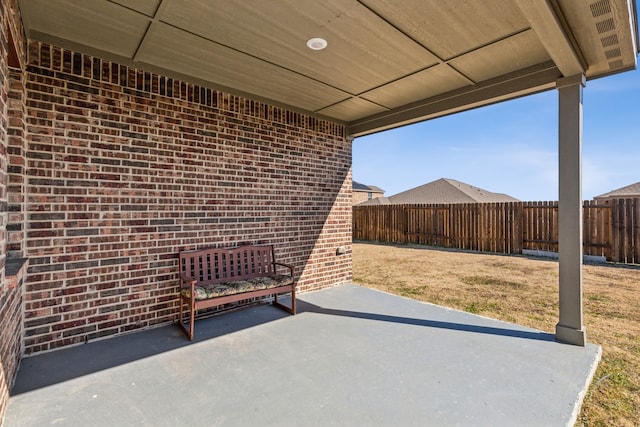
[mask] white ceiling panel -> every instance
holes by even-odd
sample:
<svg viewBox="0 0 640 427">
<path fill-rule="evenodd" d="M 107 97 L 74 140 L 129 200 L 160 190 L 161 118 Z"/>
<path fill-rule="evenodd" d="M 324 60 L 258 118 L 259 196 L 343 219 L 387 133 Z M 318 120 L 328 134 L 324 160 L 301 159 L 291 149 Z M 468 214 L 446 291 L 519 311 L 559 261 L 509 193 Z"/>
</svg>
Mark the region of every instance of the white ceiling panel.
<svg viewBox="0 0 640 427">
<path fill-rule="evenodd" d="M 365 117 L 374 114 L 386 111 L 387 109 L 363 99 L 357 98 L 352 98 L 319 111 L 319 113 L 330 117 L 334 117 L 347 122 Z"/>
<path fill-rule="evenodd" d="M 362 97 L 371 101 L 389 108 L 394 108 L 419 100 L 428 98 L 470 85 L 472 83 L 446 64 L 441 64 L 373 90 L 362 95 Z"/>
<path fill-rule="evenodd" d="M 453 66 L 475 82 L 480 82 L 531 66 L 545 62 L 550 59 L 548 54 L 533 31 L 529 30 L 509 38 L 457 58 L 448 63 Z"/>
<path fill-rule="evenodd" d="M 313 111 L 347 98 L 347 94 L 331 87 L 271 64 L 247 56 L 231 49 L 163 24 L 159 24 L 145 43 L 144 48 L 139 52 L 138 60 L 174 71 L 191 75 L 199 79 L 212 82 L 235 90 L 253 94 L 302 109 Z"/>
<path fill-rule="evenodd" d="M 22 7 L 26 7 L 30 29 L 62 39 L 66 39 L 74 41 L 81 40 L 81 44 L 97 49 L 128 57 L 133 55 L 146 31 L 149 23 L 149 19 L 133 11 L 104 0 L 79 1 L 69 0 L 29 0 L 21 3 Z"/>
<path fill-rule="evenodd" d="M 113 2 L 129 8 L 144 14 L 148 16 L 153 17 L 157 9 L 161 2 L 161 0 L 110 0 Z"/>
<path fill-rule="evenodd" d="M 436 63 L 436 58 L 355 0 L 283 0 L 279 1 L 245 0 L 240 2 L 172 0 L 168 2 L 159 19 L 179 28 L 186 28 L 192 32 L 236 50 L 292 70 L 353 94 L 360 93 L 370 88 L 407 75 Z M 313 37 L 323 37 L 329 42 L 327 48 L 321 51 L 313 51 L 306 46 L 306 41 Z"/>
<path fill-rule="evenodd" d="M 395 26 L 428 48 L 442 59 L 446 60 L 501 39 L 528 28 L 528 24 L 517 7 L 511 1 L 499 0 L 466 1 L 458 0 L 451 1 L 435 0 L 407 0 L 399 1 L 377 0 L 362 0 L 365 4 L 377 13 L 385 17 Z"/>
</svg>

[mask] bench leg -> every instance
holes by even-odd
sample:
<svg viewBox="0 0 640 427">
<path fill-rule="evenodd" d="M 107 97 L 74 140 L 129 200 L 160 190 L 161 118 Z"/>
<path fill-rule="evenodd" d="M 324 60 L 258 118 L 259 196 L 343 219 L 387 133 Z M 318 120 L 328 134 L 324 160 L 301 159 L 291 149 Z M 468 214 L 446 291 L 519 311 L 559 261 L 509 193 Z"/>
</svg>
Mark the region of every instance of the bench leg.
<svg viewBox="0 0 640 427">
<path fill-rule="evenodd" d="M 193 341 L 194 336 L 194 332 L 195 312 L 195 300 L 191 299 L 190 302 L 190 319 L 189 340 Z M 192 297 L 193 299 L 193 294 Z"/>
<path fill-rule="evenodd" d="M 274 294 L 274 300 L 273 305 L 293 315 L 297 314 L 296 313 L 296 307 L 295 288 L 294 288 L 291 293 L 291 307 L 288 307 L 278 302 L 278 293 Z"/>
<path fill-rule="evenodd" d="M 179 312 L 179 316 L 178 323 L 180 327 L 187 336 L 191 342 L 194 336 L 194 328 L 195 302 L 191 298 L 188 302 L 189 308 L 189 319 L 190 327 L 191 328 L 187 329 L 184 324 L 184 313 L 183 309 L 184 301 L 181 295 L 179 305 L 180 305 Z"/>
<path fill-rule="evenodd" d="M 291 296 L 291 314 L 294 315 L 296 314 L 296 290 L 294 285 Z"/>
</svg>

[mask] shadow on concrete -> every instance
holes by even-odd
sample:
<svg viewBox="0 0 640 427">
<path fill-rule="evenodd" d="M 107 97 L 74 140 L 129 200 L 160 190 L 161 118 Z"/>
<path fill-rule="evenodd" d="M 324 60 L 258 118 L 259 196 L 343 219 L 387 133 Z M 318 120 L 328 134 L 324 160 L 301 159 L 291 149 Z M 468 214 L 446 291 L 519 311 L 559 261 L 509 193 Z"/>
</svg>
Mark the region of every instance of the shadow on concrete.
<svg viewBox="0 0 640 427">
<path fill-rule="evenodd" d="M 129 363 L 166 352 L 197 344 L 215 338 L 286 317 L 290 315 L 275 307 L 263 303 L 199 319 L 196 323 L 194 341 L 189 341 L 177 324 L 170 324 L 156 328 L 91 342 L 22 359 L 16 381 L 11 391 L 11 396 L 17 395 Z"/>
<path fill-rule="evenodd" d="M 190 342 L 175 323 L 161 327 L 112 338 L 91 342 L 81 345 L 22 359 L 20 369 L 22 375 L 19 375 L 11 392 L 13 396 L 94 373 L 181 348 L 281 319 L 290 315 L 274 307 L 260 304 L 200 319 L 196 322 L 194 342 Z M 511 337 L 543 341 L 554 341 L 554 335 L 541 332 L 469 324 L 355 311 L 326 308 L 298 299 L 298 313 L 312 313 L 410 325 L 458 331 Z"/>
<path fill-rule="evenodd" d="M 432 320 L 371 313 L 346 310 L 341 310 L 326 308 L 311 304 L 303 301 L 298 301 L 298 313 L 306 312 L 371 320 L 396 323 L 426 327 L 468 332 L 512 337 L 544 341 L 555 341 L 554 335 L 542 332 L 513 329 L 500 328 L 460 323 L 448 322 Z"/>
</svg>

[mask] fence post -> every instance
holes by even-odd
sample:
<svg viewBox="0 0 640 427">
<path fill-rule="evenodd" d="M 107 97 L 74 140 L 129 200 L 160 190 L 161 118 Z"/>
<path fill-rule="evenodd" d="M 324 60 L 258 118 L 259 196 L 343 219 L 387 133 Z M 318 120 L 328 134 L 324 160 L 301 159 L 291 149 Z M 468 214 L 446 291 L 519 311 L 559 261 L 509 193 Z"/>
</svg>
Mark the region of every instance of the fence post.
<svg viewBox="0 0 640 427">
<path fill-rule="evenodd" d="M 611 204 L 611 228 L 612 232 L 611 245 L 612 245 L 611 252 L 611 260 L 614 262 L 621 262 L 620 243 L 620 222 L 619 217 L 620 207 L 619 209 L 620 199 L 613 199 L 608 202 Z"/>
<path fill-rule="evenodd" d="M 518 254 L 522 254 L 523 249 L 524 211 L 522 202 L 512 203 L 511 217 L 513 226 L 512 230 L 511 253 Z"/>
<path fill-rule="evenodd" d="M 632 217 L 633 219 L 633 231 L 631 244 L 633 249 L 633 263 L 640 263 L 640 198 L 636 198 L 632 200 L 633 207 L 632 211 L 633 213 Z"/>
</svg>

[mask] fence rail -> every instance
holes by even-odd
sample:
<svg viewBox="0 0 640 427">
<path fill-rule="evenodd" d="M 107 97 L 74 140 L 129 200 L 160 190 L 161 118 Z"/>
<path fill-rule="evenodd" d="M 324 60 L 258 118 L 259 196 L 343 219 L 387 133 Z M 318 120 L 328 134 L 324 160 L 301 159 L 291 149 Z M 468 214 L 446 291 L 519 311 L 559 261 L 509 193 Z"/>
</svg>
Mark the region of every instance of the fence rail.
<svg viewBox="0 0 640 427">
<path fill-rule="evenodd" d="M 504 203 L 411 205 L 353 206 L 353 239 L 358 240 L 398 243 L 413 243 L 454 248 L 491 252 L 519 254 L 525 249 L 558 252 L 558 202 L 512 202 Z M 640 264 L 640 199 L 616 199 L 605 202 L 587 201 L 583 202 L 583 250 L 585 255 L 605 256 L 608 261 Z"/>
</svg>

